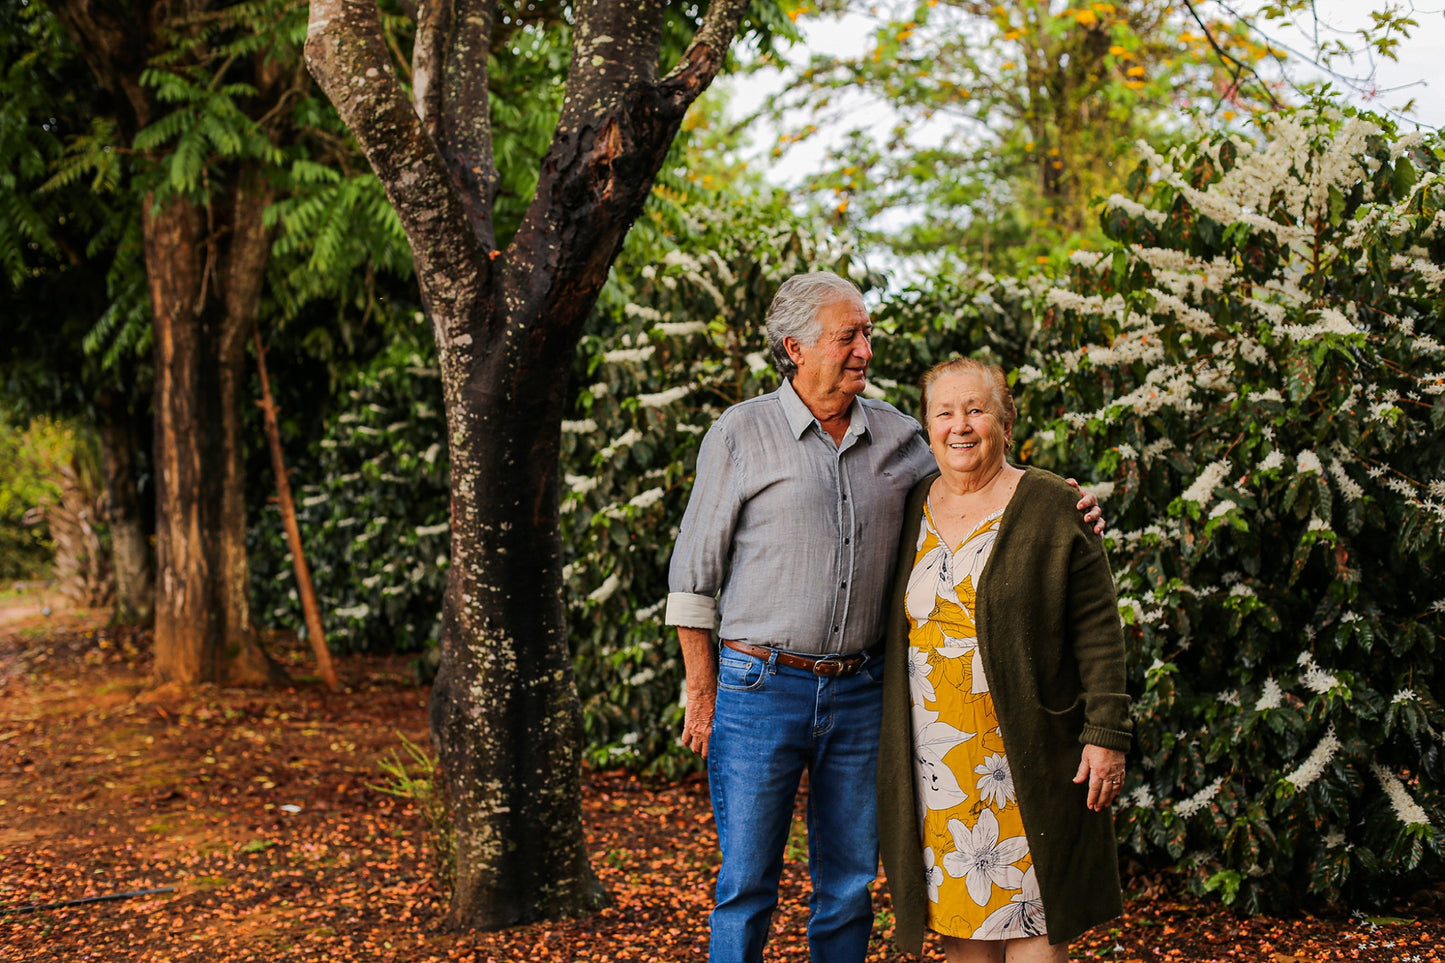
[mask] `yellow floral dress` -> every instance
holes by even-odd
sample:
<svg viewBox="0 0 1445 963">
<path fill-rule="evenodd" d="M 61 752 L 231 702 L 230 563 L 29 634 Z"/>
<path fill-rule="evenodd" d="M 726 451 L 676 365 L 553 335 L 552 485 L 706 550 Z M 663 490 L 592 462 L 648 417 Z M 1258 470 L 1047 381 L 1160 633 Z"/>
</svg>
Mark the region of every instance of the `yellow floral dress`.
<svg viewBox="0 0 1445 963">
<path fill-rule="evenodd" d="M 1002 940 L 1042 935 L 1045 931 L 1043 910 L 996 713 L 983 668 L 974 619 L 976 590 L 999 531 L 1002 509 L 983 520 L 955 551 L 938 536 L 930 506 L 926 506 L 905 598 L 910 625 L 909 682 L 915 753 L 915 774 L 929 906 L 929 926 L 939 933 L 961 938 Z"/>
</svg>

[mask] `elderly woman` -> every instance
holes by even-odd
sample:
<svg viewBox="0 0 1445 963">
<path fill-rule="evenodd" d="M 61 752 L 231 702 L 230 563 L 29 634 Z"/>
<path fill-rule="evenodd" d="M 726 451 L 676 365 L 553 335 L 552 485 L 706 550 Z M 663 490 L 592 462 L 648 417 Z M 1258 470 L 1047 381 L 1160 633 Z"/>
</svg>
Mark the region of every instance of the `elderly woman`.
<svg viewBox="0 0 1445 963">
<path fill-rule="evenodd" d="M 936 366 L 923 378 L 923 422 L 939 471 L 917 483 L 908 500 L 888 629 L 884 714 L 878 771 L 880 842 L 897 921 L 896 940 L 901 951 L 921 953 L 925 925 L 942 935 L 947 961 L 1067 961 L 1067 940 L 1123 911 L 1110 806 L 1119 795 L 1131 733 L 1122 634 L 1105 550 L 1074 508 L 1076 494 L 1061 478 L 1037 468 L 1020 469 L 1004 461 L 1017 411 L 1002 370 L 962 358 Z"/>
</svg>

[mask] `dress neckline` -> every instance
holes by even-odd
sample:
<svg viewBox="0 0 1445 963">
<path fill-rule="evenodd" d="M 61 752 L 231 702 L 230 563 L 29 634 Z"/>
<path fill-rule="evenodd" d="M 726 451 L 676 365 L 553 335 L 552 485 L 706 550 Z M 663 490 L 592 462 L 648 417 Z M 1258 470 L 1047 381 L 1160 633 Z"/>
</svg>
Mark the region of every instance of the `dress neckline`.
<svg viewBox="0 0 1445 963">
<path fill-rule="evenodd" d="M 951 546 L 941 533 L 933 517 L 934 512 L 932 507 L 930 495 L 925 498 L 924 512 L 926 522 L 938 539 L 940 544 L 949 552 L 950 556 L 955 556 L 973 538 L 983 529 L 993 521 L 1003 516 L 1007 509 L 1007 504 L 984 516 L 964 537 L 957 547 Z"/>
</svg>

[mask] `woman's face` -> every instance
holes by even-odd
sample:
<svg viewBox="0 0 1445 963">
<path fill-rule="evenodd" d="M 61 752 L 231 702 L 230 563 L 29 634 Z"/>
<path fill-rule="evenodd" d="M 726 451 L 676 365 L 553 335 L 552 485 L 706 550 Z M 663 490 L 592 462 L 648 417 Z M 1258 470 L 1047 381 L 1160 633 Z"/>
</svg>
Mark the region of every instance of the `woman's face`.
<svg viewBox="0 0 1445 963">
<path fill-rule="evenodd" d="M 943 375 L 933 382 L 928 392 L 928 435 L 931 449 L 941 471 L 947 474 L 990 474 L 1002 466 L 1005 452 L 1005 431 L 999 416 L 999 407 L 987 380 L 976 371 Z"/>
</svg>

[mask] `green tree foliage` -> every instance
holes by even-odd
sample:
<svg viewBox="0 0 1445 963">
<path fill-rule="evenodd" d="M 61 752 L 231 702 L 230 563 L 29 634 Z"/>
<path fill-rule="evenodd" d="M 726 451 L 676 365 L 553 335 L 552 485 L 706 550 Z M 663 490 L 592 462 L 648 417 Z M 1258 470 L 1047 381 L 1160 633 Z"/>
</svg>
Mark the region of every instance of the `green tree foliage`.
<svg viewBox="0 0 1445 963">
<path fill-rule="evenodd" d="M 108 118 L 96 108 L 103 96 L 55 17 L 42 4 L 0 0 L 0 191 L 0 311 L 5 317 L 5 338 L 0 340 L 0 387 L 10 402 L 31 414 L 73 415 L 90 412 L 97 394 L 136 396 L 149 381 L 143 358 L 149 349 L 148 332 L 128 327 L 123 320 L 144 312 L 145 298 L 138 257 L 138 221 L 124 189 L 133 167 Z"/>
<path fill-rule="evenodd" d="M 808 111 L 810 125 L 783 138 L 774 154 L 781 155 L 794 140 L 827 135 L 842 142 L 809 183 L 840 221 L 858 225 L 869 241 L 909 256 L 959 249 L 974 266 L 1001 271 L 1032 263 L 1095 233 L 1091 203 L 1120 184 L 1119 166 L 1132 167 L 1133 143 L 1142 137 L 1164 137 L 1194 104 L 1217 110 L 1225 121 L 1255 108 L 1268 97 L 1252 73 L 1230 78 L 1219 54 L 1249 65 L 1270 53 L 1234 20 L 1208 19 L 1208 35 L 1177 0 L 1130 0 L 1072 3 L 1031 0 L 898 0 L 868 6 L 878 22 L 858 55 L 844 58 L 814 55 L 777 106 Z M 863 5 L 841 2 L 824 5 L 841 11 Z"/>
<path fill-rule="evenodd" d="M 1388 123 L 1318 103 L 1265 120 L 1258 140 L 1228 134 L 1202 135 L 1164 156 L 1147 151 L 1126 195 L 1111 198 L 1104 216 L 1110 249 L 1077 256 L 1068 283 L 1048 291 L 1041 304 L 1043 360 L 1020 372 L 1030 459 L 1093 478 L 1111 519 L 1111 553 L 1128 633 L 1137 703 L 1139 763 L 1131 768 L 1118 823 L 1128 848 L 1181 867 L 1200 885 L 1250 909 L 1326 902 L 1357 908 L 1438 876 L 1445 865 L 1445 758 L 1440 647 L 1445 635 L 1445 327 L 1445 182 L 1440 139 L 1397 135 Z"/>
<path fill-rule="evenodd" d="M 46 572 L 53 547 L 48 533 L 33 511 L 59 499 L 58 481 L 43 466 L 63 459 L 71 451 L 73 440 L 63 427 L 42 419 L 23 426 L 7 411 L 0 409 L 0 580 L 32 577 Z"/>
</svg>

